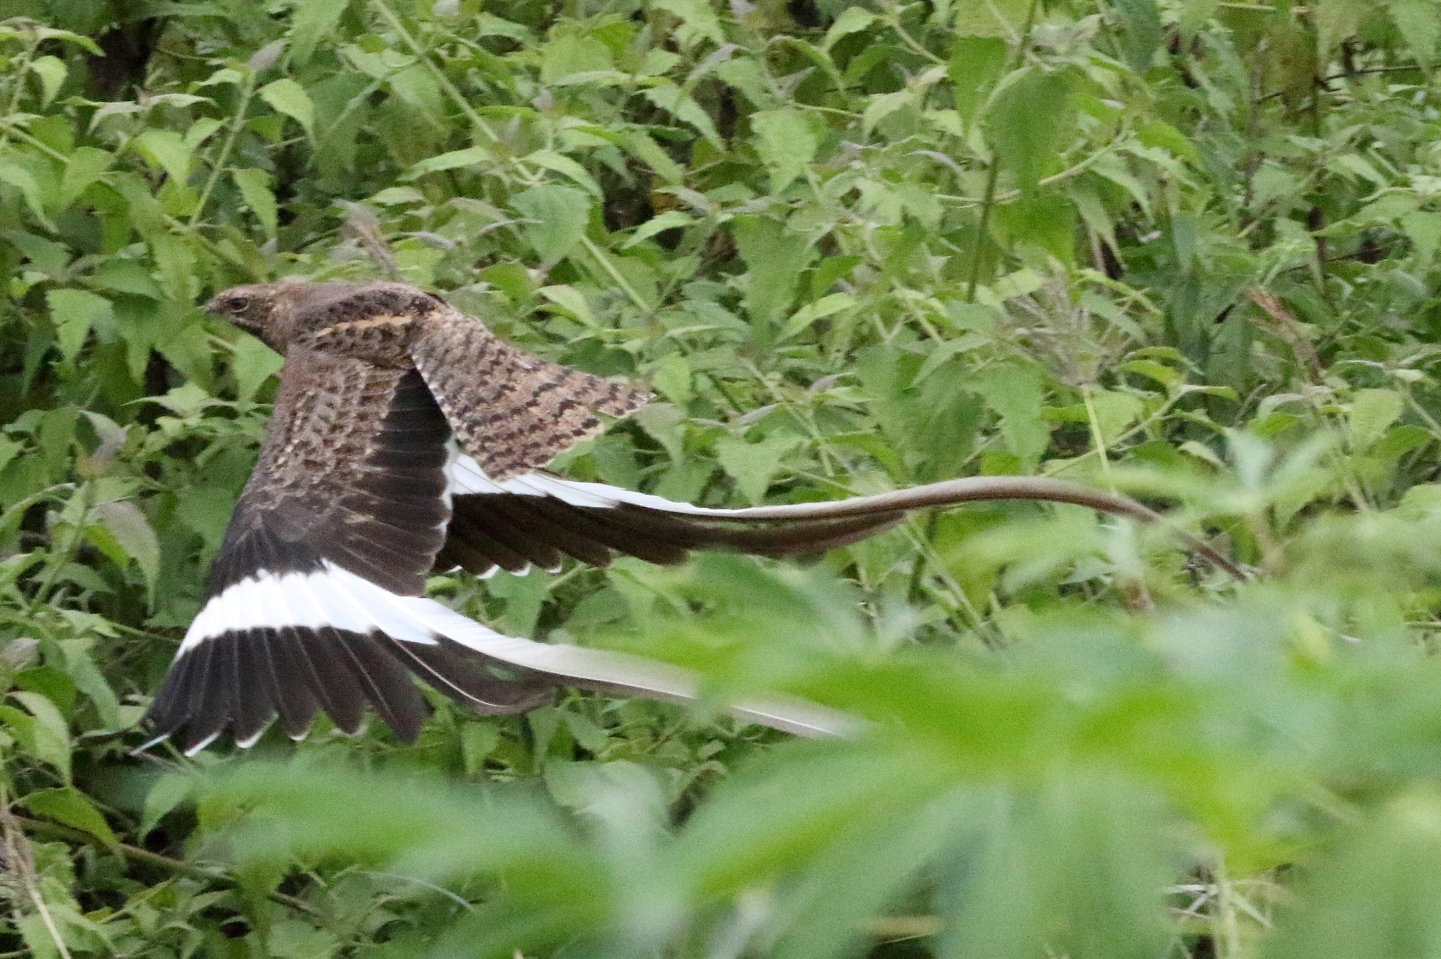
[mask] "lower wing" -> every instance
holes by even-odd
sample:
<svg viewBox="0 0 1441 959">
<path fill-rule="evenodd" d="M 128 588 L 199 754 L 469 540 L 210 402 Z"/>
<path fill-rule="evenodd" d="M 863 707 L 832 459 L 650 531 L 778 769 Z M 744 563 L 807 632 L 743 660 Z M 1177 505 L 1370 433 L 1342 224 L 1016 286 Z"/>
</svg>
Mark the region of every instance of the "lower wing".
<svg viewBox="0 0 1441 959">
<path fill-rule="evenodd" d="M 323 710 L 342 731 L 355 732 L 368 703 L 401 738 L 414 740 L 426 715 L 426 706 L 409 673 L 479 713 L 506 714 L 532 709 L 551 698 L 557 685 L 571 685 L 617 695 L 690 702 L 700 698 L 700 678 L 683 668 L 617 652 L 541 643 L 498 633 L 429 598 L 394 594 L 324 559 L 306 571 L 275 574 L 265 571 L 233 584 L 211 598 L 188 631 L 171 670 L 147 714 L 156 741 L 177 734 L 190 755 L 229 731 L 240 746 L 253 745 L 276 714 L 287 735 L 301 739 L 317 713 Z M 737 717 L 800 735 L 844 734 L 860 727 L 856 718 L 800 699 L 767 695 L 729 705 Z"/>
</svg>

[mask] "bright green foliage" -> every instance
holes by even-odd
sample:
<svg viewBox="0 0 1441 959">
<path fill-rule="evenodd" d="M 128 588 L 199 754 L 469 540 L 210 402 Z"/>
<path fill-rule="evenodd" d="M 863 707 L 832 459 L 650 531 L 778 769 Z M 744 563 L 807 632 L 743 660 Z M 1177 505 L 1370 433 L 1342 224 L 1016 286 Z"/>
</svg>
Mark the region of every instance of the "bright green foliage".
<svg viewBox="0 0 1441 959">
<path fill-rule="evenodd" d="M 279 957 L 458 955 L 883 957 L 1441 956 L 1441 620 L 1441 387 L 1441 127 L 1436 72 L 1441 13 L 1431 0 L 1218 3 L 1213 0 L 953 0 L 846 7 L 840 0 L 604 0 L 549 5 L 525 0 L 0 0 L 0 352 L 0 735 L 6 954 Z M 765 688 L 803 694 L 874 721 L 855 742 L 796 742 L 699 710 L 570 694 L 522 718 L 479 719 L 440 700 L 417 745 L 398 744 L 376 720 L 353 740 L 320 725 L 298 746 L 271 732 L 250 756 L 221 746 L 188 761 L 164 745 L 135 758 L 136 722 L 198 604 L 206 567 L 254 458 L 279 360 L 256 340 L 202 316 L 195 304 L 233 282 L 386 276 L 444 293 L 519 346 L 593 372 L 650 382 L 658 402 L 558 464 L 569 474 L 715 505 L 805 501 L 970 474 L 1045 473 L 1144 496 L 1258 572 L 1243 586 L 1179 553 L 1169 536 L 1063 507 L 1010 504 L 956 509 L 807 563 L 706 556 L 674 570 L 627 561 L 552 577 L 434 578 L 433 591 L 505 631 L 642 652 L 704 670 L 717 694 Z"/>
</svg>

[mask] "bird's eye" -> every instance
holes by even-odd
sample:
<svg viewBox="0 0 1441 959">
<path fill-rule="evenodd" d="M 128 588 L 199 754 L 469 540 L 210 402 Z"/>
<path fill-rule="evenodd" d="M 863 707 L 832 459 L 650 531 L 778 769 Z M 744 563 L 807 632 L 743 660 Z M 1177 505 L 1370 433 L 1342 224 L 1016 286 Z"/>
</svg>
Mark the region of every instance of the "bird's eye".
<svg viewBox="0 0 1441 959">
<path fill-rule="evenodd" d="M 250 301 L 249 297 L 239 296 L 233 296 L 226 301 L 225 305 L 227 312 L 238 313 L 242 313 L 248 308 Z"/>
</svg>

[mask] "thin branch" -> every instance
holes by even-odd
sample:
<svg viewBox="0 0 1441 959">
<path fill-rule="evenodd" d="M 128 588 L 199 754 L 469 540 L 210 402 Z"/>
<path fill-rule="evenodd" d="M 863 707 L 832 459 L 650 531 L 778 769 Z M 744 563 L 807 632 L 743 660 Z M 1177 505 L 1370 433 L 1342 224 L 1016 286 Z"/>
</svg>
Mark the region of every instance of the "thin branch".
<svg viewBox="0 0 1441 959">
<path fill-rule="evenodd" d="M 65 841 L 90 845 L 102 850 L 118 853 L 128 860 L 156 867 L 174 874 L 236 888 L 240 882 L 223 871 L 195 865 L 125 843 L 108 844 L 88 833 L 60 824 L 16 816 L 14 821 L 28 829 L 48 832 Z M 311 915 L 321 916 L 321 911 L 300 899 L 272 890 L 268 895 L 272 900 Z"/>
<path fill-rule="evenodd" d="M 966 302 L 974 302 L 979 282 L 983 254 L 992 210 L 995 204 L 999 170 L 999 159 L 992 147 L 987 180 L 978 228 L 970 278 L 967 285 Z M 1017 42 L 1009 69 L 1017 70 L 1024 61 L 1039 1 L 1033 0 L 1029 6 L 1024 28 Z"/>
</svg>

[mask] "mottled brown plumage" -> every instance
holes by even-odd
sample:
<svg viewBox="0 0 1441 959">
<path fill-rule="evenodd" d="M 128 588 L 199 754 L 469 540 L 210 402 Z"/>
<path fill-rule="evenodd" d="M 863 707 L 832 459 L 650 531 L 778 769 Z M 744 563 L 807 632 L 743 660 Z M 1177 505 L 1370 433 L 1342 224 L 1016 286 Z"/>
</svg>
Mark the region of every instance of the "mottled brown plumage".
<svg viewBox="0 0 1441 959">
<path fill-rule="evenodd" d="M 625 416 L 649 399 L 645 392 L 538 359 L 497 340 L 480 321 L 411 286 L 379 282 L 323 284 L 287 283 L 237 287 L 217 295 L 208 306 L 285 354 L 274 411 L 254 472 L 237 505 L 211 572 L 205 599 L 147 716 L 158 738 L 181 734 L 192 752 L 228 730 L 242 746 L 255 742 L 273 716 L 290 736 L 303 736 L 319 710 L 345 732 L 358 729 L 368 703 L 401 738 L 415 739 L 427 710 L 408 673 L 481 713 L 503 714 L 534 708 L 565 683 L 615 694 L 686 700 L 698 696 L 698 678 L 668 665 L 620 654 L 503 636 L 422 595 L 428 571 L 459 566 L 476 573 L 557 566 L 564 555 L 602 566 L 617 551 L 658 563 L 680 562 L 691 549 L 718 548 L 771 555 L 828 550 L 895 525 L 907 509 L 987 499 L 1024 498 L 1078 503 L 1148 521 L 1156 515 L 1135 503 L 1052 480 L 1024 477 L 959 480 L 853 500 L 734 510 L 704 508 L 601 484 L 570 481 L 539 470 L 558 453 L 601 429 L 600 416 Z M 853 728 L 849 718 L 810 703 L 759 696 L 731 707 L 740 716 L 807 736 Z"/>
<path fill-rule="evenodd" d="M 544 465 L 564 450 L 604 429 L 597 413 L 615 417 L 627 416 L 650 400 L 648 392 L 539 359 L 500 341 L 473 318 L 447 306 L 418 318 L 418 334 L 411 348 L 412 358 L 454 428 L 461 449 L 473 457 L 490 478 L 499 482 Z"/>
</svg>

